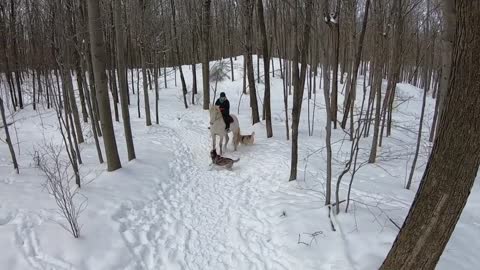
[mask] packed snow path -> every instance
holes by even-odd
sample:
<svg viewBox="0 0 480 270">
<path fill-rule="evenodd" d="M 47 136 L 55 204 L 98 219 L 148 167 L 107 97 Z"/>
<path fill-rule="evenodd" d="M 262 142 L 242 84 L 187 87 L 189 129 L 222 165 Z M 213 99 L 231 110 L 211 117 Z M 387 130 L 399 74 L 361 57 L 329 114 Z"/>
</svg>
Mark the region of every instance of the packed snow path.
<svg viewBox="0 0 480 270">
<path fill-rule="evenodd" d="M 235 164 L 233 171 L 218 170 L 209 166 L 209 154 L 211 142 L 202 114 L 188 113 L 188 119 L 170 116 L 173 127 L 158 127 L 170 143 L 169 148 L 175 155 L 169 164 L 171 179 L 159 180 L 158 198 L 141 205 L 124 205 L 115 218 L 120 224 L 124 239 L 130 247 L 135 259 L 127 269 L 200 269 L 292 269 L 293 258 L 280 246 L 274 244 L 271 240 L 272 227 L 271 218 L 262 211 L 265 199 L 272 197 L 275 187 L 263 182 L 267 173 L 270 178 L 285 179 L 273 171 L 261 169 L 266 167 L 287 166 L 287 164 L 269 164 L 283 159 L 274 157 L 274 150 L 255 157 L 245 149 L 240 162 Z M 230 144 L 229 150 L 225 155 L 230 156 L 235 155 Z M 153 141 L 152 143 L 165 145 L 165 141 Z"/>
<path fill-rule="evenodd" d="M 55 203 L 42 186 L 45 176 L 33 165 L 31 149 L 43 145 L 45 138 L 60 143 L 55 113 L 50 110 L 33 111 L 30 106 L 11 116 L 19 148 L 18 155 L 21 173 L 17 175 L 12 169 L 6 144 L 0 144 L 0 242 L 4 248 L 0 257 L 0 269 L 77 270 L 157 269 L 214 270 L 223 269 L 242 270 L 246 269 L 365 270 L 377 269 L 385 257 L 398 232 L 391 220 L 401 224 L 413 199 L 428 153 L 428 135 L 422 136 L 424 144 L 412 191 L 404 189 L 404 180 L 408 172 L 412 150 L 416 143 L 417 126 L 423 90 L 399 83 L 397 94 L 402 101 L 398 106 L 395 119 L 397 125 L 381 150 L 378 164 L 366 166 L 356 173 L 349 213 L 331 217 L 337 231 L 332 231 L 324 196 L 326 167 L 324 147 L 325 119 L 321 96 L 317 97 L 318 112 L 315 118 L 315 135 L 307 136 L 308 105 L 303 106 L 300 128 L 298 181 L 288 182 L 291 142 L 285 139 L 283 82 L 277 75 L 272 81 L 272 118 L 274 137 L 267 139 L 263 122 L 252 126 L 248 98 L 242 95 L 242 80 L 219 82 L 219 91 L 225 91 L 235 109 L 244 135 L 256 131 L 255 145 L 241 146 L 235 153 L 230 145 L 224 156 L 241 159 L 230 171 L 210 167 L 211 140 L 208 132 L 209 115 L 198 103 L 184 110 L 180 88 L 167 88 L 160 91 L 160 123 L 146 128 L 142 104 L 142 118 L 137 117 L 137 107 L 132 104 L 130 111 L 137 159 L 127 162 L 122 122 L 113 122 L 123 168 L 114 172 L 106 172 L 104 164 L 99 164 L 89 124 L 84 124 L 86 141 L 81 147 L 84 163 L 81 167 L 84 184 L 80 192 L 88 198 L 88 207 L 81 216 L 82 232 L 80 239 L 74 239 L 54 222 L 62 219 L 55 212 Z M 480 237 L 478 212 L 480 183 L 478 178 L 466 207 L 439 263 L 438 269 L 474 269 L 478 264 L 478 244 L 470 240 Z M 343 130 L 334 130 L 332 136 L 334 159 L 333 173 L 334 181 L 342 169 L 350 148 Z M 359 160 L 368 160 L 370 137 L 362 141 L 363 153 Z M 345 178 L 340 189 L 340 198 L 345 199 L 350 176 Z M 235 64 L 236 78 L 241 78 L 243 58 L 239 57 Z M 436 102 L 429 98 L 427 103 L 430 113 Z M 174 71 L 169 75 L 169 84 L 173 87 Z M 186 80 L 191 83 L 191 73 L 185 72 Z M 259 97 L 264 94 L 259 83 Z M 152 97 L 150 107 L 155 108 Z"/>
</svg>

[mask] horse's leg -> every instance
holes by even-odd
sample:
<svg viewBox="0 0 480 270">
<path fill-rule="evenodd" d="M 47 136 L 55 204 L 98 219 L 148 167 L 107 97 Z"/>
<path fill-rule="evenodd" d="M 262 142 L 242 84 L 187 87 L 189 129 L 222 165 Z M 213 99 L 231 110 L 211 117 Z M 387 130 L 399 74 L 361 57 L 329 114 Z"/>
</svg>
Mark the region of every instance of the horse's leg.
<svg viewBox="0 0 480 270">
<path fill-rule="evenodd" d="M 239 143 L 240 137 L 239 139 L 240 135 L 240 133 L 237 129 L 236 131 L 235 129 L 233 137 L 234 151 L 237 151 L 237 147 Z"/>
<path fill-rule="evenodd" d="M 226 141 L 224 145 L 225 149 L 226 151 L 227 149 L 227 145 L 229 141 L 229 137 L 228 133 L 225 133 L 226 139 Z"/>
<path fill-rule="evenodd" d="M 216 149 L 216 135 L 214 134 L 212 134 L 212 150 Z"/>
<path fill-rule="evenodd" d="M 223 143 L 223 136 L 220 135 L 220 140 L 219 144 L 220 148 L 220 155 L 224 154 L 223 153 L 223 147 L 222 149 Z"/>
</svg>

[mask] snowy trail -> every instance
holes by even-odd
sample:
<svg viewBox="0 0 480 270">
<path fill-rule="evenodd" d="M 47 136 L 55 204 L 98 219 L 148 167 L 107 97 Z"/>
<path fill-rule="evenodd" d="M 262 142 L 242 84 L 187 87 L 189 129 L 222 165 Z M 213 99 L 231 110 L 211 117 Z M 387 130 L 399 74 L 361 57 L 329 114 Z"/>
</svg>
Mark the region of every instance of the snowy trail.
<svg viewBox="0 0 480 270">
<path fill-rule="evenodd" d="M 263 202 L 274 194 L 273 185 L 263 184 L 262 165 L 257 162 L 261 157 L 252 158 L 253 154 L 243 154 L 239 163 L 235 164 L 233 171 L 210 169 L 208 156 L 211 142 L 204 123 L 208 123 L 200 112 L 188 114 L 188 119 L 174 115 L 165 116 L 171 124 L 165 128 L 170 146 L 175 154 L 169 166 L 171 178 L 161 181 L 158 193 L 158 198 L 139 207 L 124 207 L 115 218 L 122 224 L 123 235 L 136 259 L 127 269 L 157 269 L 162 266 L 168 269 L 293 269 L 295 259 L 282 246 L 276 245 L 271 241 L 272 227 L 274 226 L 263 209 Z M 227 156 L 238 155 L 232 152 L 230 147 Z M 271 158 L 265 160 L 276 160 Z"/>
</svg>

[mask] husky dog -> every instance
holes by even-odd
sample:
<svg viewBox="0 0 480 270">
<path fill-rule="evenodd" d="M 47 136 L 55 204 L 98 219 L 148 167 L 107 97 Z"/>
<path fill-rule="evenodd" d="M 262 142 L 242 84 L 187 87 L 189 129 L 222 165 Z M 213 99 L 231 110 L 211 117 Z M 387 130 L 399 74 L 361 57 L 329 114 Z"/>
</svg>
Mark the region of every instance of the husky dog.
<svg viewBox="0 0 480 270">
<path fill-rule="evenodd" d="M 254 133 L 253 131 L 251 135 L 240 135 L 239 142 L 243 144 L 244 145 L 252 145 L 254 142 L 255 131 Z"/>
<path fill-rule="evenodd" d="M 213 164 L 218 166 L 227 168 L 227 169 L 231 170 L 233 163 L 235 163 L 239 161 L 241 159 L 234 160 L 230 158 L 223 157 L 217 154 L 216 150 L 214 149 L 210 152 L 210 156 Z"/>
</svg>

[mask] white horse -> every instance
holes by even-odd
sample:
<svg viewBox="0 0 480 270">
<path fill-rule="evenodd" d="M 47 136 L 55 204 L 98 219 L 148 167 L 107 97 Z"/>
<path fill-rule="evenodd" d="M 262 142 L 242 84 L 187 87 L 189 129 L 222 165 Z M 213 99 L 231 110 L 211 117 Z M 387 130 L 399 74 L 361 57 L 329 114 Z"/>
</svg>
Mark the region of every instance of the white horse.
<svg viewBox="0 0 480 270">
<path fill-rule="evenodd" d="M 216 149 L 216 136 L 220 136 L 220 155 L 224 154 L 223 153 L 222 145 L 223 143 L 223 138 L 226 137 L 226 140 L 224 145 L 226 150 L 229 139 L 228 132 L 225 130 L 226 126 L 225 122 L 223 119 L 219 106 L 210 106 L 209 113 L 210 111 L 210 130 L 212 138 L 213 144 L 213 149 Z M 230 131 L 233 132 L 233 142 L 232 142 L 235 152 L 239 143 L 240 131 L 238 119 L 235 115 L 229 115 L 233 118 L 233 122 L 230 125 Z"/>
</svg>

